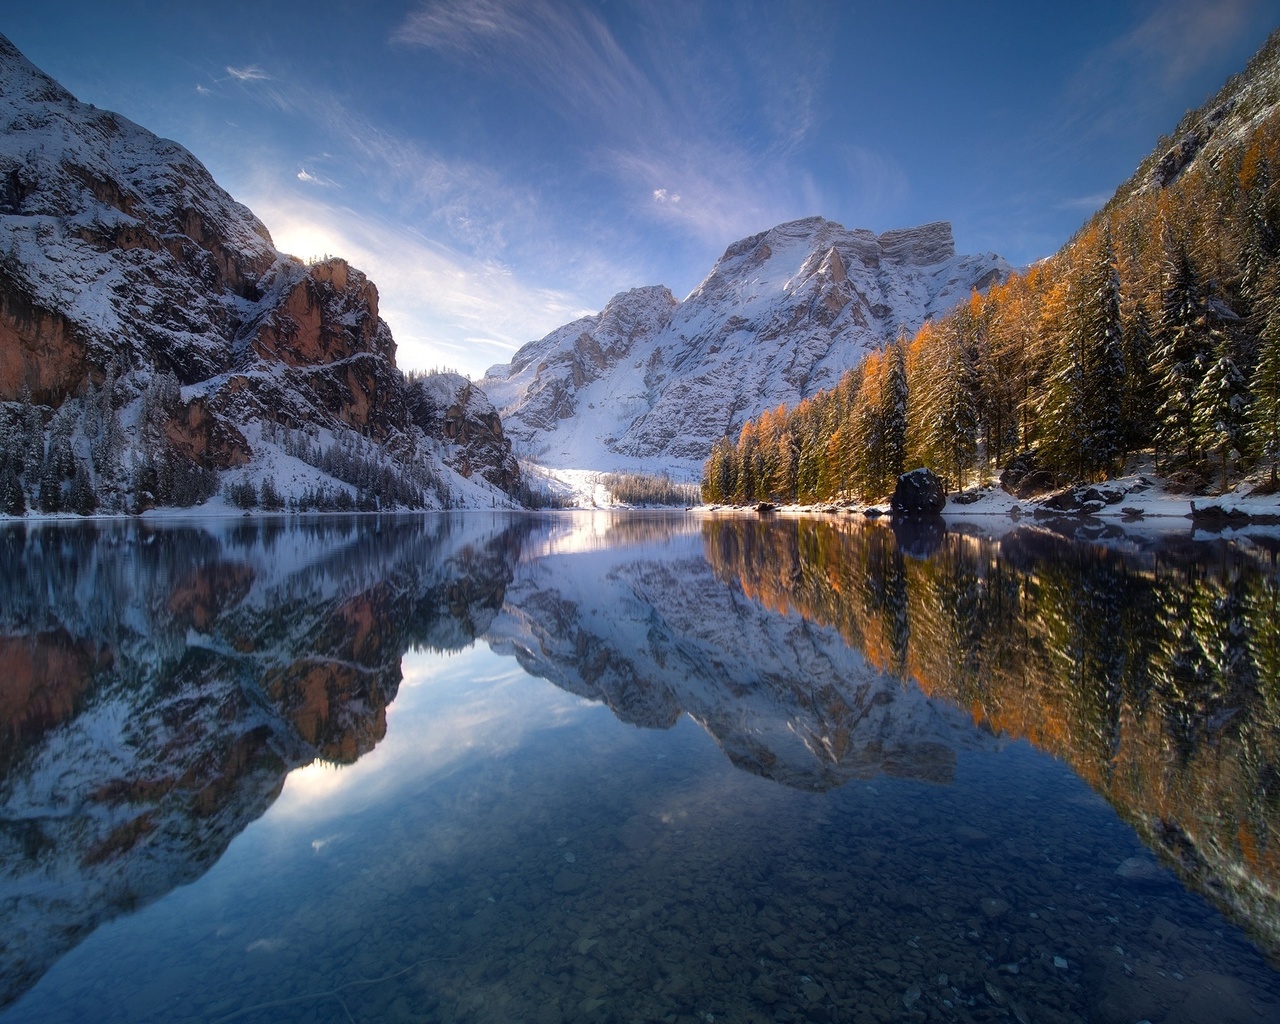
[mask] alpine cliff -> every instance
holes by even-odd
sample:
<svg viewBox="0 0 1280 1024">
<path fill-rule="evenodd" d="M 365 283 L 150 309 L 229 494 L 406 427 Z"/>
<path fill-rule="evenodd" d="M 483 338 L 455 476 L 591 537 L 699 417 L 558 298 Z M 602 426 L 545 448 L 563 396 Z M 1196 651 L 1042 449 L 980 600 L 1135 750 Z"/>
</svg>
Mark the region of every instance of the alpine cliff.
<svg viewBox="0 0 1280 1024">
<path fill-rule="evenodd" d="M 378 314 L 378 291 L 364 274 L 335 257 L 308 264 L 277 251 L 263 222 L 219 187 L 193 154 L 119 116 L 78 101 L 0 38 L 0 513 L 120 510 L 198 503 L 221 487 L 239 503 L 309 507 L 417 507 L 508 502 L 518 483 L 518 470 L 491 407 L 460 377 L 410 381 L 397 369 L 392 332 Z"/>
<path fill-rule="evenodd" d="M 957 256 L 950 225 L 942 222 L 876 235 L 815 217 L 781 225 L 730 245 L 703 282 L 682 303 L 662 286 L 635 289 L 615 296 L 601 313 L 575 321 L 520 349 L 508 365 L 493 366 L 482 381 L 522 454 L 551 467 L 602 469 L 699 466 L 717 439 L 736 432 L 746 420 L 780 404 L 790 404 L 837 383 L 844 373 L 894 337 L 901 326 L 910 331 L 1012 271 L 997 255 Z"/>
</svg>

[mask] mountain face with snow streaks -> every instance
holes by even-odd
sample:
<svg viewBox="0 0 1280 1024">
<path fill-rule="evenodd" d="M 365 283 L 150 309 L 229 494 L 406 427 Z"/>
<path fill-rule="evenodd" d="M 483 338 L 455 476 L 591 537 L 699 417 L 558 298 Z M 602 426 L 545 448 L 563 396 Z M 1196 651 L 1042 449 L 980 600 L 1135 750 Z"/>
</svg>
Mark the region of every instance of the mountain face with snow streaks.
<svg viewBox="0 0 1280 1024">
<path fill-rule="evenodd" d="M 308 264 L 277 251 L 263 222 L 224 191 L 191 153 L 116 114 L 80 102 L 0 37 L 0 435 L 14 454 L 1 463 L 1 513 L 15 514 L 14 505 L 65 512 L 75 475 L 83 475 L 102 509 L 120 511 L 189 502 L 228 480 L 255 485 L 270 477 L 285 499 L 317 486 L 387 505 L 489 504 L 514 490 L 519 474 L 497 423 L 487 423 L 495 443 L 460 455 L 452 438 L 413 418 L 421 397 L 396 366 L 394 337 L 379 315 L 377 287 L 339 257 Z M 451 377 L 433 384 L 432 394 L 451 388 L 446 406 L 466 410 L 472 400 L 468 383 Z M 167 486 L 177 467 L 179 475 L 206 474 L 193 489 Z M 493 410 L 478 398 L 473 434 Z M 16 480 L 24 501 L 11 493 Z"/>
<path fill-rule="evenodd" d="M 834 384 L 869 352 L 890 341 L 900 327 L 911 330 L 1012 270 L 996 255 L 958 256 L 949 224 L 941 222 L 877 235 L 814 217 L 785 224 L 730 245 L 703 282 L 681 303 L 664 287 L 639 288 L 615 296 L 601 313 L 573 322 L 522 348 L 507 365 L 490 368 L 482 384 L 503 416 L 507 431 L 524 455 L 553 467 L 598 469 L 691 467 L 702 463 L 713 442 L 766 409 L 796 402 Z"/>
</svg>

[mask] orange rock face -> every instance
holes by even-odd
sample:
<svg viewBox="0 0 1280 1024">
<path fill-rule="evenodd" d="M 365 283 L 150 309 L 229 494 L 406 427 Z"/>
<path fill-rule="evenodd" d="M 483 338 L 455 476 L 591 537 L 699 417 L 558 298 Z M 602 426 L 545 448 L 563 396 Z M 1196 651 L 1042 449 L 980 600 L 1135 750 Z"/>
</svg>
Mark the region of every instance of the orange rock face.
<svg viewBox="0 0 1280 1024">
<path fill-rule="evenodd" d="M 107 652 L 93 650 L 85 642 L 77 643 L 64 632 L 23 637 L 0 637 L 0 734 L 8 744 L 35 735 L 73 716 L 79 699 L 91 686 L 94 673 L 112 660 Z"/>
<path fill-rule="evenodd" d="M 20 294 L 0 287 L 0 401 L 17 401 L 27 387 L 36 403 L 55 405 L 60 403 L 63 397 L 78 390 L 87 378 L 86 349 L 65 317 L 36 308 Z"/>
<path fill-rule="evenodd" d="M 212 413 L 204 399 L 197 398 L 179 411 L 166 427 L 166 437 L 175 449 L 196 463 L 210 469 L 226 469 L 246 464 L 251 457 L 251 448 L 241 432 L 227 420 Z"/>
<path fill-rule="evenodd" d="M 378 343 L 378 295 L 376 287 L 361 272 L 352 270 L 344 260 L 332 259 L 309 267 L 306 277 L 293 286 L 281 304 L 259 329 L 253 345 L 256 354 L 265 359 L 277 359 L 293 367 L 322 365 L 369 352 L 394 360 L 394 347 Z"/>
</svg>

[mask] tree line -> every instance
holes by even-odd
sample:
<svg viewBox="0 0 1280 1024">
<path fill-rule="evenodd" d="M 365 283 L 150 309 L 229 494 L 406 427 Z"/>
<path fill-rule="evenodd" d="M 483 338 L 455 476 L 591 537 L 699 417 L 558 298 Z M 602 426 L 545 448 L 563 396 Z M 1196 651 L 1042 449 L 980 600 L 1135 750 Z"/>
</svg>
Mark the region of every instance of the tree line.
<svg viewBox="0 0 1280 1024">
<path fill-rule="evenodd" d="M 1276 85 L 1255 72 L 1262 64 L 1278 62 L 1279 32 L 1256 57 L 1244 77 L 1258 86 L 1243 92 L 1234 80 L 1204 109 L 1186 115 L 1177 138 L 1205 138 L 1226 105 L 1251 130 L 1214 145 L 1180 173 L 1164 167 L 1179 146 L 1166 139 L 1137 175 L 1054 256 L 1011 277 L 871 355 L 830 390 L 764 413 L 715 445 L 704 466 L 702 493 L 706 502 L 811 502 L 841 498 L 881 500 L 904 469 L 929 465 L 954 489 L 980 482 L 1018 458 L 1024 469 L 1041 469 L 1057 484 L 1102 480 L 1119 474 L 1135 455 L 1154 457 L 1156 471 L 1192 492 L 1228 488 L 1250 473 L 1275 490 L 1280 462 L 1280 117 Z"/>
</svg>

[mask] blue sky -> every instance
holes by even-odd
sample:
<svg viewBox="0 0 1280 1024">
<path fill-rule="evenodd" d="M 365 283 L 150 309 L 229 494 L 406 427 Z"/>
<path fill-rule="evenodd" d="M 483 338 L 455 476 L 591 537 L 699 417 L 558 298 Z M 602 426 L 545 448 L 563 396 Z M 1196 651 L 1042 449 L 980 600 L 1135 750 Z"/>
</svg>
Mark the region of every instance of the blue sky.
<svg viewBox="0 0 1280 1024">
<path fill-rule="evenodd" d="M 263 218 L 279 247 L 303 257 L 342 254 L 377 282 L 404 368 L 450 367 L 477 376 L 520 346 L 636 285 L 666 284 L 681 298 L 695 286 L 730 242 L 783 221 L 813 215 L 879 231 L 946 218 L 962 252 L 996 251 L 1019 266 L 1054 252 L 1133 169 L 1158 138 L 1244 64 L 1280 20 L 1280 0 L 1035 3 L 901 2 L 623 2 L 619 0 L 409 0 L 355 4 L 325 0 L 0 2 L 0 31 L 81 99 L 114 110 L 194 151 L 226 188 Z"/>
</svg>

